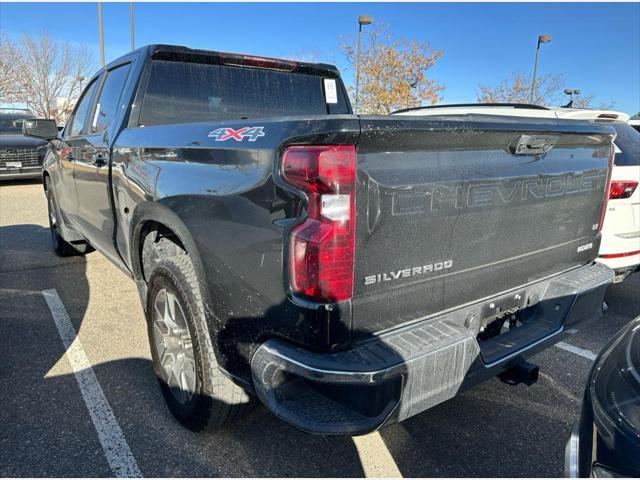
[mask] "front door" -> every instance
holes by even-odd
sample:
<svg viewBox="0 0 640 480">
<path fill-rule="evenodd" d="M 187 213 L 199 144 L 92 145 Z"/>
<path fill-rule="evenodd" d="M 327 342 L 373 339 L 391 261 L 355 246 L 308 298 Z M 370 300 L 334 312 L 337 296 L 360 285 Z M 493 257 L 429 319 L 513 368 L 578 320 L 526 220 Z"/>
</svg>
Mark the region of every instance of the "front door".
<svg viewBox="0 0 640 480">
<path fill-rule="evenodd" d="M 78 211 L 78 200 L 74 176 L 74 164 L 79 157 L 86 142 L 86 137 L 88 118 L 100 77 L 96 77 L 85 89 L 63 133 L 59 153 L 60 158 L 59 165 L 59 174 L 52 177 L 52 181 L 55 182 L 56 200 L 65 223 L 78 229 L 77 215 Z"/>
</svg>

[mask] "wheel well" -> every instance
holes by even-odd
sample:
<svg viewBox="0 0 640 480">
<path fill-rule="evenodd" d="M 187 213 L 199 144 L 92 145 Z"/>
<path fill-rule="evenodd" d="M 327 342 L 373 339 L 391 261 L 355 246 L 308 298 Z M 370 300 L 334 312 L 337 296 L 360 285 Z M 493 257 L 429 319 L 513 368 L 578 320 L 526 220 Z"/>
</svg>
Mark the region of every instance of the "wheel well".
<svg viewBox="0 0 640 480">
<path fill-rule="evenodd" d="M 48 188 L 47 181 L 48 178 L 50 181 L 50 176 L 48 172 L 45 171 L 43 174 L 43 187 L 45 191 L 46 192 Z"/>
<path fill-rule="evenodd" d="M 154 264 L 160 259 L 178 255 L 189 254 L 183 242 L 175 232 L 165 225 L 156 221 L 147 221 L 141 226 L 138 243 L 138 267 L 142 277 L 146 282 Z"/>
</svg>

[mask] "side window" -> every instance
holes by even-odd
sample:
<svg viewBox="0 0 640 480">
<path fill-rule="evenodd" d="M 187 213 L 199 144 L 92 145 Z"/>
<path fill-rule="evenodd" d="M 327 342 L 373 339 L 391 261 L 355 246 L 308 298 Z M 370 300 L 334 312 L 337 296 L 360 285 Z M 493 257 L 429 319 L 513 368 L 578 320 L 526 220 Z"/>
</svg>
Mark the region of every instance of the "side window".
<svg viewBox="0 0 640 480">
<path fill-rule="evenodd" d="M 96 105 L 95 111 L 91 125 L 90 133 L 95 133 L 100 132 L 106 129 L 123 106 L 120 102 L 121 95 L 129 72 L 130 64 L 126 64 L 115 68 L 107 72 L 107 76 Z"/>
<path fill-rule="evenodd" d="M 68 137 L 73 137 L 81 134 L 90 108 L 92 99 L 98 82 L 96 79 L 87 87 L 73 116 L 70 127 Z"/>
</svg>

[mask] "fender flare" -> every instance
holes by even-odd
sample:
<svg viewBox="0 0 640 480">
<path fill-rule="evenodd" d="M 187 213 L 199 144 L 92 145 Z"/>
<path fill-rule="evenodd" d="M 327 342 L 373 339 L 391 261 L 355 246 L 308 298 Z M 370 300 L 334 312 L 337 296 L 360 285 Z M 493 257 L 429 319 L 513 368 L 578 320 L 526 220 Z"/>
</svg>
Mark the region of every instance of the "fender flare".
<svg viewBox="0 0 640 480">
<path fill-rule="evenodd" d="M 134 279 L 138 285 L 140 295 L 143 306 L 146 310 L 146 283 L 141 266 L 141 246 L 140 238 L 143 226 L 149 222 L 159 223 L 172 231 L 178 238 L 191 258 L 196 274 L 202 288 L 202 297 L 206 311 L 213 312 L 210 291 L 202 259 L 196 243 L 190 231 L 180 217 L 167 206 L 157 202 L 143 202 L 137 206 L 130 220 L 131 225 L 129 243 L 129 259 Z"/>
</svg>

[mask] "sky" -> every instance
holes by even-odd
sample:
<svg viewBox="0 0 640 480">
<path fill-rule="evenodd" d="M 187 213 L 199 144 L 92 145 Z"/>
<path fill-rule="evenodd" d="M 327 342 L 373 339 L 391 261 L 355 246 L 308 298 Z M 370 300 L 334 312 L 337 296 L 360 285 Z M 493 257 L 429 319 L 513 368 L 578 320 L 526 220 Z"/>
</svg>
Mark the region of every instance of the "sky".
<svg viewBox="0 0 640 480">
<path fill-rule="evenodd" d="M 614 109 L 634 114 L 640 111 L 640 3 L 264 3 L 134 3 L 135 47 L 152 43 L 169 43 L 198 48 L 330 63 L 337 65 L 347 84 L 353 80 L 353 73 L 340 49 L 341 44 L 356 37 L 358 14 L 369 14 L 377 22 L 385 23 L 393 35 L 429 43 L 432 48 L 444 50 L 444 54 L 428 72 L 428 77 L 445 86 L 441 103 L 475 102 L 479 85 L 493 85 L 510 78 L 515 71 L 531 76 L 537 36 L 544 33 L 552 35 L 552 42 L 541 46 L 538 74 L 563 74 L 565 88 L 579 89 L 586 94 L 595 94 L 593 105 L 612 104 Z M 97 69 L 99 61 L 97 3 L 8 3 L 3 0 L 0 4 L 0 28 L 11 38 L 18 39 L 22 33 L 36 35 L 45 30 L 59 40 L 88 45 Z M 103 4 L 106 63 L 129 51 L 129 2 Z"/>
</svg>

